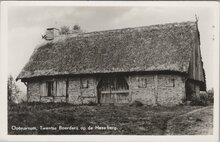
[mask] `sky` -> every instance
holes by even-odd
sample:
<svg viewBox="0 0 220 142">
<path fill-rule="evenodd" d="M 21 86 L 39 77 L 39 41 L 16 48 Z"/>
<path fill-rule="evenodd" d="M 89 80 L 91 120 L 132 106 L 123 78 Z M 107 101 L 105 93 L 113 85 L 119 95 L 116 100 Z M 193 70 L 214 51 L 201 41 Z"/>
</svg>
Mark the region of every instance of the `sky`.
<svg viewBox="0 0 220 142">
<path fill-rule="evenodd" d="M 214 46 L 215 37 L 214 33 L 216 26 L 216 15 L 213 8 L 206 6 L 201 7 L 197 6 L 179 7 L 147 7 L 112 7 L 108 6 L 102 7 L 77 7 L 71 6 L 67 7 L 53 6 L 10 6 L 8 9 L 8 69 L 10 74 L 15 78 L 17 77 L 19 73 L 28 61 L 36 46 L 42 42 L 41 33 L 45 33 L 46 28 L 51 27 L 56 27 L 58 28 L 65 25 L 70 27 L 76 24 L 80 25 L 83 30 L 88 32 L 92 31 L 96 31 L 132 27 L 145 26 L 157 24 L 162 24 L 176 22 L 195 21 L 195 14 L 199 19 L 198 23 L 200 34 L 202 59 L 204 63 L 204 68 L 206 73 L 207 89 L 214 87 L 214 72 L 213 74 L 214 67 L 213 58 L 215 45 Z M 26 87 L 19 80 L 17 83 L 21 90 L 26 91 Z"/>
</svg>

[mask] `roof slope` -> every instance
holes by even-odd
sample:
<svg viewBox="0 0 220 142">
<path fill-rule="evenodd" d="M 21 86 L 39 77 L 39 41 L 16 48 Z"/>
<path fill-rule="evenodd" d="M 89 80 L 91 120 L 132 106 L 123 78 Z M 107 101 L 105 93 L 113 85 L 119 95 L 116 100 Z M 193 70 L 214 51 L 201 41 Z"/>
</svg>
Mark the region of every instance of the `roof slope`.
<svg viewBox="0 0 220 142">
<path fill-rule="evenodd" d="M 79 74 L 101 73 L 120 72 L 147 71 L 175 71 L 184 73 L 188 72 L 189 63 L 192 50 L 191 46 L 195 46 L 196 30 L 197 30 L 195 22 L 184 22 L 182 23 L 174 23 L 161 25 L 157 25 L 141 27 L 112 30 L 87 33 L 80 34 L 77 36 L 70 36 L 58 38 L 53 41 L 46 42 L 38 48 L 36 48 L 29 61 L 18 76 L 17 79 L 36 77 L 41 76 L 56 75 Z"/>
</svg>

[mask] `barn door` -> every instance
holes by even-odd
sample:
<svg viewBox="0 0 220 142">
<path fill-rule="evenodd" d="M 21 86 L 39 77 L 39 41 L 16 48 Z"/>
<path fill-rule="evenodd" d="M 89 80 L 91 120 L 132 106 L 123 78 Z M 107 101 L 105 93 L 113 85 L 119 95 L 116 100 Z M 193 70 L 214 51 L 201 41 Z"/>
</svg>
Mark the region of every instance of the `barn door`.
<svg viewBox="0 0 220 142">
<path fill-rule="evenodd" d="M 121 76 L 106 76 L 102 78 L 97 87 L 98 93 L 98 103 L 106 104 L 115 103 L 128 103 L 129 101 L 129 87 L 125 79 Z"/>
</svg>

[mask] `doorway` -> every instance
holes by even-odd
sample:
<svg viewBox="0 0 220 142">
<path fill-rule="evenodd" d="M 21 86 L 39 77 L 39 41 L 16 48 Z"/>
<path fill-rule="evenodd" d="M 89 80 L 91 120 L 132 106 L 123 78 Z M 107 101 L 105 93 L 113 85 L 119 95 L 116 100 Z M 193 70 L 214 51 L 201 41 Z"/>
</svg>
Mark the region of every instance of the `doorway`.
<svg viewBox="0 0 220 142">
<path fill-rule="evenodd" d="M 129 103 L 129 87 L 126 81 L 123 76 L 116 75 L 112 75 L 110 76 L 103 76 L 99 83 L 98 84 L 97 88 L 98 92 L 98 103 L 101 104 L 109 104 L 114 103 L 112 104 L 123 103 Z"/>
</svg>

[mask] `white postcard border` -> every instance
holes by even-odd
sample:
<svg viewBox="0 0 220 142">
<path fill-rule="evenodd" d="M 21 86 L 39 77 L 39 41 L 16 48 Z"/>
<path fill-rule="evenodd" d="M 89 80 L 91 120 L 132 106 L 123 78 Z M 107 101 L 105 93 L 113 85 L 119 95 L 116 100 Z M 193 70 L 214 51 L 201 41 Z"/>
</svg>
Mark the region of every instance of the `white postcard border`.
<svg viewBox="0 0 220 142">
<path fill-rule="evenodd" d="M 7 120 L 7 89 L 8 64 L 7 57 L 8 53 L 7 48 L 8 35 L 7 26 L 7 10 L 9 6 L 142 6 L 164 7 L 168 6 L 173 7 L 193 6 L 197 7 L 198 6 L 205 7 L 209 6 L 216 9 L 216 25 L 217 25 L 216 29 L 215 38 L 219 39 L 219 2 L 191 1 L 193 2 L 185 1 L 178 1 L 180 2 L 172 1 L 151 1 L 146 2 L 122 1 L 117 2 L 109 1 L 76 1 L 72 2 L 68 1 L 54 1 L 56 2 L 48 1 L 13 1 L 5 2 L 5 1 L 1 3 L 1 47 L 0 62 L 1 72 L 0 77 L 1 81 L 0 92 L 1 96 L 0 103 L 1 105 L 0 109 L 1 113 L 0 122 L 0 140 L 25 141 L 199 141 L 217 141 L 219 132 L 219 40 L 215 40 L 215 57 L 214 62 L 216 65 L 214 72 L 216 78 L 215 80 L 214 93 L 215 91 L 214 108 L 214 134 L 210 136 L 148 136 L 144 136 L 122 135 L 8 135 Z"/>
</svg>

